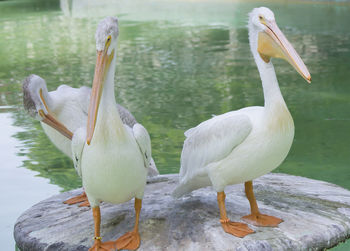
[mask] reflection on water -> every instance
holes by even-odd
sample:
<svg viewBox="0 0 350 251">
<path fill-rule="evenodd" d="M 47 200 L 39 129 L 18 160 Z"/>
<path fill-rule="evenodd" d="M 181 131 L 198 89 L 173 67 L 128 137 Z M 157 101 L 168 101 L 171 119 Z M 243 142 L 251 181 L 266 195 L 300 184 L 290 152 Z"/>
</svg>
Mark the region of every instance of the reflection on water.
<svg viewBox="0 0 350 251">
<path fill-rule="evenodd" d="M 154 158 L 161 173 L 174 173 L 179 171 L 179 160 L 184 137 L 182 132 L 215 115 L 246 106 L 263 104 L 262 88 L 256 67 L 249 50 L 246 24 L 247 14 L 252 8 L 263 4 L 252 1 L 182 1 L 176 0 L 156 1 L 130 1 L 122 0 L 106 6 L 110 1 L 61 0 L 57 1 L 0 2 L 0 108 L 0 113 L 9 112 L 15 121 L 14 125 L 24 129 L 14 135 L 21 143 L 18 150 L 18 156 L 25 155 L 24 167 L 36 171 L 65 190 L 77 187 L 81 184 L 69 159 L 53 147 L 41 129 L 39 123 L 26 116 L 22 108 L 21 82 L 28 74 L 35 73 L 46 79 L 50 91 L 64 83 L 76 87 L 92 84 L 95 55 L 94 31 L 100 18 L 108 14 L 118 15 L 120 20 L 120 31 L 116 78 L 116 95 L 118 102 L 126 106 L 151 134 Z M 350 84 L 350 27 L 349 4 L 290 3 L 282 1 L 262 2 L 274 10 L 278 24 L 304 60 L 312 75 L 313 83 L 309 86 L 286 62 L 274 60 L 282 92 L 295 121 L 296 131 L 294 143 L 289 156 L 277 171 L 329 181 L 350 189 L 349 155 L 350 143 Z"/>
<path fill-rule="evenodd" d="M 22 145 L 20 141 L 12 137 L 15 133 L 19 133 L 24 130 L 13 125 L 13 119 L 10 112 L 2 112 L 0 115 L 0 159 L 2 162 L 0 180 L 0 200 L 2 201 L 0 213 L 0 234 L 1 250 L 13 250 L 14 245 L 13 234 L 13 226 L 16 220 L 23 212 L 34 204 L 48 197 L 58 193 L 60 189 L 56 186 L 47 184 L 48 180 L 35 176 L 38 172 L 32 172 L 24 168 L 18 168 L 24 160 L 29 159 L 25 156 L 21 157 L 16 156 L 18 146 Z"/>
<path fill-rule="evenodd" d="M 170 0 L 158 5 L 159 1 L 153 0 L 161 10 L 158 17 L 154 11 L 147 15 L 139 15 L 140 9 L 130 4 L 112 5 L 108 10 L 120 16 L 120 33 L 116 79 L 117 83 L 116 92 L 118 101 L 130 109 L 139 121 L 147 127 L 151 135 L 154 156 L 161 173 L 177 172 L 179 168 L 179 158 L 184 137 L 183 131 L 215 115 L 246 106 L 263 104 L 262 90 L 257 70 L 249 51 L 246 25 L 246 13 L 256 4 L 252 2 L 245 3 L 224 1 L 216 6 L 209 2 L 185 2 Z M 295 120 L 296 128 L 295 142 L 290 154 L 278 171 L 331 181 L 350 189 L 348 166 L 349 132 L 349 86 L 350 27 L 344 24 L 349 22 L 349 5 L 291 4 L 274 2 L 266 5 L 275 10 L 278 23 L 307 64 L 313 77 L 313 84 L 307 85 L 288 63 L 276 60 L 275 66 L 283 94 Z M 21 101 L 21 82 L 29 73 L 35 73 L 46 79 L 51 91 L 64 83 L 72 86 L 91 85 L 95 56 L 94 33 L 100 14 L 98 10 L 105 2 L 88 1 L 86 5 L 78 1 L 68 1 L 68 12 L 48 11 L 44 8 L 37 12 L 33 11 L 19 18 L 13 18 L 11 12 L 2 13 L 0 33 L 1 63 L 0 106 L 16 107 L 12 112 L 16 125 L 26 129 L 16 135 L 24 144 L 23 148 L 28 159 L 22 164 L 27 168 L 35 170 L 65 190 L 80 186 L 80 181 L 72 167 L 71 161 L 53 147 L 37 123 L 24 114 Z M 167 19 L 165 13 L 170 13 L 169 4 L 175 4 L 179 10 Z M 189 15 L 192 6 L 198 6 L 197 11 Z M 91 9 L 96 10 L 97 15 L 91 16 Z M 209 24 L 204 24 L 205 16 Z"/>
</svg>

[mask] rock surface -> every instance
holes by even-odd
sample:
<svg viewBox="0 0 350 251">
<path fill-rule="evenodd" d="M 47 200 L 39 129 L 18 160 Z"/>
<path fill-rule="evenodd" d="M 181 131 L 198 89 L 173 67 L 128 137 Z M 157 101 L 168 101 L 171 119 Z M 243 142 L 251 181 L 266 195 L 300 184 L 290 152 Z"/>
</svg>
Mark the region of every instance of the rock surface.
<svg viewBox="0 0 350 251">
<path fill-rule="evenodd" d="M 210 188 L 200 189 L 180 199 L 172 199 L 171 194 L 177 182 L 177 175 L 161 175 L 149 181 L 146 187 L 140 221 L 141 246 L 138 250 L 282 250 L 319 250 L 331 247 L 350 237 L 350 191 L 329 183 L 283 174 L 268 174 L 254 181 L 254 190 L 262 213 L 279 217 L 285 220 L 276 228 L 249 226 L 257 232 L 243 238 L 239 238 L 226 234 L 222 229 L 219 222 L 219 212 L 216 199 L 216 193 Z M 51 197 L 35 205 L 20 216 L 15 225 L 14 234 L 17 245 L 22 251 L 41 250 L 87 250 L 93 243 L 93 225 L 92 214 L 89 208 L 80 208 L 76 205 L 68 206 L 61 202 L 82 192 L 81 188 Z M 102 217 L 101 232 L 104 241 L 116 239 L 124 233 L 132 229 L 134 221 L 133 201 L 118 205 L 102 203 L 101 210 Z M 244 194 L 243 184 L 226 187 L 226 206 L 228 215 L 232 221 L 241 221 L 241 217 L 249 213 L 249 204 Z"/>
</svg>

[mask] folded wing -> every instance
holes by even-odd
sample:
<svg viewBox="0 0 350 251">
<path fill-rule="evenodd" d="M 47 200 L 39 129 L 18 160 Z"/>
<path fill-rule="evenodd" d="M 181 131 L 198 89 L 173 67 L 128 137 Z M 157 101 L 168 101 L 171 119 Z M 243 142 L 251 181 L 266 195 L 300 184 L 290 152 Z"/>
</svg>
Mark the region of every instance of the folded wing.
<svg viewBox="0 0 350 251">
<path fill-rule="evenodd" d="M 132 127 L 133 134 L 138 145 L 143 156 L 145 168 L 149 169 L 148 170 L 148 176 L 154 176 L 159 174 L 159 173 L 152 158 L 151 151 L 151 142 L 150 137 L 147 131 L 141 124 L 137 123 Z"/>
<path fill-rule="evenodd" d="M 180 183 L 174 192 L 174 196 L 178 197 L 195 189 L 208 185 L 209 180 L 206 167 L 210 164 L 220 161 L 227 157 L 233 150 L 236 147 L 246 139 L 252 130 L 252 125 L 248 116 L 244 114 L 235 112 L 230 112 L 212 118 L 185 132 L 186 137 L 183 148 L 181 158 Z"/>
</svg>

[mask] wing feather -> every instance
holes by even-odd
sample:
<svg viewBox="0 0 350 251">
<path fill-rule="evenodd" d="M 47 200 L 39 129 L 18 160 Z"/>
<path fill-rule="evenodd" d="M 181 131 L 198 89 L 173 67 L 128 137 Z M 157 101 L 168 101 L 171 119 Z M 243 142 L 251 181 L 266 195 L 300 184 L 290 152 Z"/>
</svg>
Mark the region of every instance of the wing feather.
<svg viewBox="0 0 350 251">
<path fill-rule="evenodd" d="M 247 115 L 234 112 L 229 112 L 212 118 L 203 122 L 196 127 L 188 130 L 185 133 L 186 138 L 184 144 L 181 156 L 180 183 L 179 187 L 188 185 L 186 189 L 179 189 L 175 192 L 176 196 L 180 196 L 185 193 L 189 192 L 194 189 L 201 187 L 201 185 L 189 184 L 191 181 L 196 182 L 192 179 L 197 179 L 199 183 L 205 184 L 207 179 L 208 181 L 206 166 L 226 158 L 233 150 L 238 145 L 244 141 L 250 133 L 252 129 L 252 123 Z"/>
<path fill-rule="evenodd" d="M 81 163 L 82 153 L 85 145 L 86 135 L 86 128 L 84 127 L 80 127 L 75 131 L 73 135 L 71 147 L 72 151 L 72 157 L 74 165 L 74 167 L 79 176 L 81 177 Z"/>
<path fill-rule="evenodd" d="M 147 130 L 141 125 L 141 124 L 137 123 L 132 127 L 133 134 L 138 145 L 143 156 L 145 166 L 148 170 L 148 176 L 154 176 L 159 174 L 159 173 L 152 158 L 151 151 L 151 140 Z"/>
</svg>

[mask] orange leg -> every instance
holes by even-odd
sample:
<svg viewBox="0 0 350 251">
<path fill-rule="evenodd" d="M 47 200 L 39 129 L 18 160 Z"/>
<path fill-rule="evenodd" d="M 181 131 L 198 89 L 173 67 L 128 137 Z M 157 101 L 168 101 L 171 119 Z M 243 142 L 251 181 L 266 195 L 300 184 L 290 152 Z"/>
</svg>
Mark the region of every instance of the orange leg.
<svg viewBox="0 0 350 251">
<path fill-rule="evenodd" d="M 116 245 L 115 247 L 115 242 L 111 241 L 102 243 L 102 237 L 100 237 L 100 225 L 101 221 L 100 208 L 99 206 L 92 208 L 94 221 L 95 227 L 95 232 L 94 241 L 95 239 L 93 246 L 88 250 L 91 251 L 106 251 L 117 250 Z"/>
<path fill-rule="evenodd" d="M 80 206 L 78 207 L 82 207 L 84 206 L 89 207 L 90 205 L 85 192 L 83 192 L 83 193 L 79 195 L 69 199 L 63 202 L 65 204 L 71 205 L 79 203 L 82 203 L 78 205 Z"/>
<path fill-rule="evenodd" d="M 275 227 L 283 221 L 282 219 L 272 216 L 261 214 L 258 208 L 258 207 L 254 194 L 252 181 L 248 181 L 246 182 L 245 183 L 245 192 L 250 204 L 251 210 L 251 214 L 243 217 L 241 218 L 244 220 L 248 223 L 256 226 L 271 227 Z"/>
<path fill-rule="evenodd" d="M 219 192 L 217 193 L 217 197 L 220 213 L 220 221 L 223 228 L 225 232 L 233 235 L 237 237 L 243 237 L 254 232 L 253 230 L 249 228 L 247 224 L 238 222 L 231 222 L 227 216 L 226 212 L 225 203 L 225 198 L 226 196 L 224 192 Z"/>
<path fill-rule="evenodd" d="M 129 232 L 128 232 L 122 236 L 116 241 L 116 245 L 118 249 L 118 250 L 123 249 L 132 250 L 136 250 L 140 245 L 140 236 L 138 231 L 139 219 L 142 204 L 142 200 L 140 199 L 135 198 L 135 204 L 134 206 L 136 215 L 135 224 L 133 231 Z"/>
</svg>

